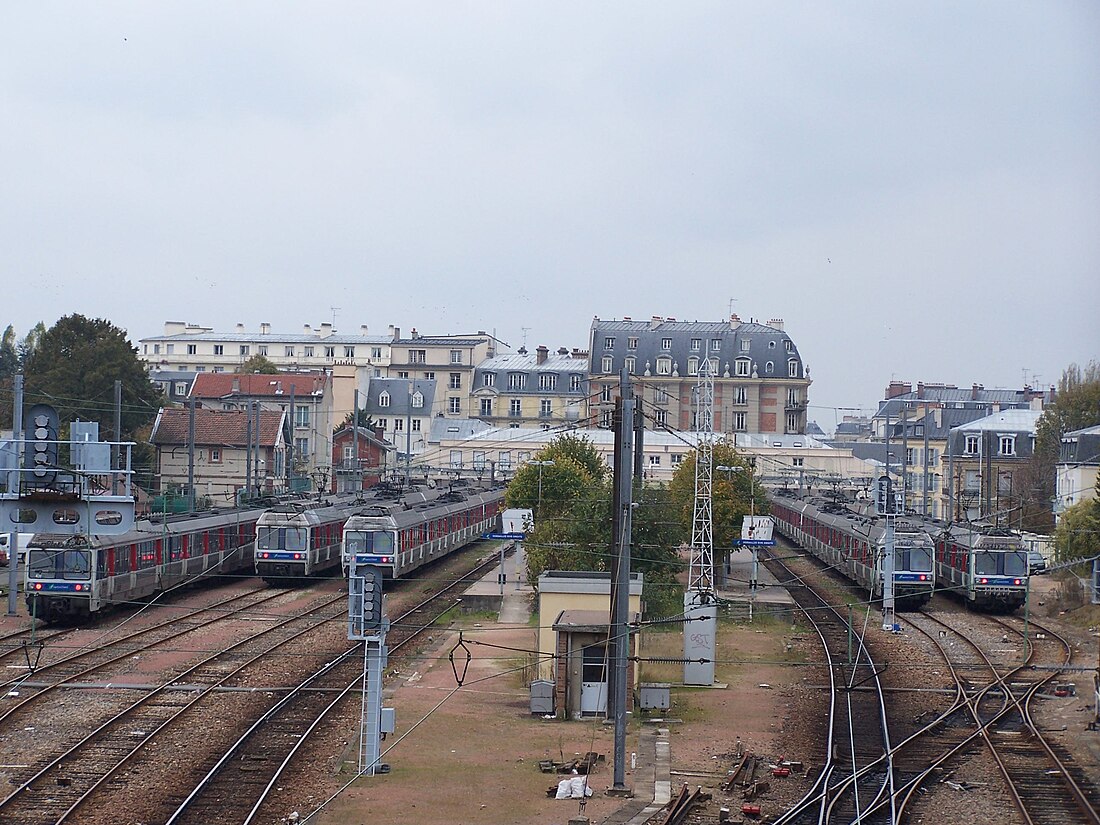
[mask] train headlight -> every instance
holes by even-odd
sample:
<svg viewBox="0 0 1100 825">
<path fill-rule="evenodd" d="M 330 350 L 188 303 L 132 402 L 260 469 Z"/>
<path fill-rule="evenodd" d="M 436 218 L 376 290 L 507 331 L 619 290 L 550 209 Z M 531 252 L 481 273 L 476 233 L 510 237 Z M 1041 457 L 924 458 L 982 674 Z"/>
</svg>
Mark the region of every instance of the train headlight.
<svg viewBox="0 0 1100 825">
<path fill-rule="evenodd" d="M 269 558 L 269 553 L 265 552 L 263 553 L 262 554 L 262 558 L 267 559 Z"/>
<path fill-rule="evenodd" d="M 302 556 L 299 552 L 294 554 L 294 559 L 297 560 L 301 560 Z"/>
<path fill-rule="evenodd" d="M 82 590 L 82 586 L 81 584 L 77 584 L 74 586 L 74 590 L 78 592 Z"/>
<path fill-rule="evenodd" d="M 983 577 L 979 581 L 980 584 L 986 584 L 988 583 L 988 579 Z"/>
<path fill-rule="evenodd" d="M 1016 585 L 1020 585 L 1024 582 L 1021 581 L 1023 580 L 1018 578 L 1014 580 L 1014 584 Z"/>
<path fill-rule="evenodd" d="M 42 590 L 43 585 L 40 583 L 35 583 L 34 588 L 34 589 L 39 591 Z"/>
<path fill-rule="evenodd" d="M 919 577 L 919 581 L 923 581 L 922 582 L 927 580 L 927 576 L 925 574 L 921 574 Z"/>
</svg>

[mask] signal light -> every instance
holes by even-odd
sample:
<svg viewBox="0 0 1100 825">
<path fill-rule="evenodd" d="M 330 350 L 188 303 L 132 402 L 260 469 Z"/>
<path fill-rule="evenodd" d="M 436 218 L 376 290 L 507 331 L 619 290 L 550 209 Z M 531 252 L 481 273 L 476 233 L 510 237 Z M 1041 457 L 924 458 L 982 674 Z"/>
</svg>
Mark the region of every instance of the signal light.
<svg viewBox="0 0 1100 825">
<path fill-rule="evenodd" d="M 24 466 L 31 471 L 30 483 L 34 485 L 49 485 L 55 480 L 58 457 L 58 448 L 59 420 L 57 412 L 53 407 L 45 404 L 31 406 L 24 431 L 26 442 L 24 453 Z"/>
</svg>

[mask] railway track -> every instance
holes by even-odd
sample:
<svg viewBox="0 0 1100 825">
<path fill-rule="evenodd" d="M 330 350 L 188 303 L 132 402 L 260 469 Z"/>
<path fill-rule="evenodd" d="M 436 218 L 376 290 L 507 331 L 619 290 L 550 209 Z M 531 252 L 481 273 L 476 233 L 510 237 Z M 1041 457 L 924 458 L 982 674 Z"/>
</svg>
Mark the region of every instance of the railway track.
<svg viewBox="0 0 1100 825">
<path fill-rule="evenodd" d="M 75 822 L 77 811 L 83 812 L 90 798 L 167 727 L 246 670 L 249 666 L 318 626 L 342 618 L 346 597 L 336 594 L 305 616 L 292 616 L 266 627 L 225 649 L 208 656 L 149 690 L 44 765 L 40 765 L 0 802 L 0 821 L 27 823 Z M 7 711 L 0 721 L 35 702 L 47 692 L 88 672 L 82 670 L 48 686 Z M 105 667 L 109 663 L 101 662 L 93 666 L 93 671 Z M 232 613 L 253 609 L 255 605 L 249 604 Z M 286 591 L 280 591 L 265 598 L 276 598 Z"/>
<path fill-rule="evenodd" d="M 789 810 L 774 821 L 779 825 L 855 821 L 870 802 L 892 793 L 893 773 L 889 757 L 883 765 L 882 756 L 892 752 L 886 699 L 880 677 L 881 671 L 859 631 L 850 632 L 847 621 L 825 597 L 809 586 L 783 562 L 771 557 L 764 562 L 788 589 L 803 614 L 819 636 L 828 669 L 830 697 L 822 768 L 807 794 Z M 866 684 L 870 689 L 857 690 Z"/>
<path fill-rule="evenodd" d="M 277 784 L 309 739 L 342 704 L 361 699 L 362 644 L 355 644 L 304 680 L 251 726 L 218 760 L 211 770 L 178 805 L 166 821 L 166 825 L 204 825 L 212 821 L 238 822 L 242 825 L 272 821 L 280 815 L 270 810 Z M 410 645 L 458 603 L 461 590 L 497 565 L 499 559 L 490 556 L 461 578 L 453 581 L 392 621 L 393 626 L 387 640 L 391 655 Z"/>
</svg>

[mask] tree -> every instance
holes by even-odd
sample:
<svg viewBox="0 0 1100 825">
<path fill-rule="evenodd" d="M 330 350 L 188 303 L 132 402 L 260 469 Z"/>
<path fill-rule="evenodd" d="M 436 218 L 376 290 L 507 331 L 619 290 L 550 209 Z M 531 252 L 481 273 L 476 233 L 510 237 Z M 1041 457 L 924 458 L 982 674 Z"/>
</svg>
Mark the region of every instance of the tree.
<svg viewBox="0 0 1100 825">
<path fill-rule="evenodd" d="M 16 345 L 16 338 L 14 327 L 9 324 L 6 328 L 0 341 L 0 380 L 9 379 L 18 371 L 19 360 Z"/>
<path fill-rule="evenodd" d="M 50 328 L 39 335 L 32 329 L 30 353 L 25 369 L 25 404 L 46 403 L 55 407 L 63 424 L 77 418 L 100 423 L 101 437 L 114 437 L 114 381 L 122 381 L 121 427 L 123 439 L 154 419 L 162 400 L 160 391 L 150 380 L 134 346 L 127 339 L 125 332 L 104 319 L 89 319 L 77 313 L 60 319 Z"/>
<path fill-rule="evenodd" d="M 754 470 L 749 461 L 738 452 L 732 442 L 723 439 L 713 445 L 712 468 L 725 467 L 738 468 L 734 470 L 712 470 L 712 535 L 714 548 L 730 549 L 733 539 L 739 538 L 743 517 L 753 512 L 765 515 L 768 511 L 768 502 L 763 488 L 755 481 Z M 674 510 L 685 529 L 690 533 L 694 516 L 696 452 L 685 456 L 675 473 L 669 487 Z"/>
<path fill-rule="evenodd" d="M 348 412 L 342 422 L 333 430 L 336 432 L 352 425 L 353 416 L 357 418 L 357 423 L 359 427 L 367 429 L 373 433 L 376 425 L 372 416 L 362 409 L 360 409 L 357 416 L 352 412 Z"/>
<path fill-rule="evenodd" d="M 598 484 L 598 480 L 592 478 L 586 468 L 568 456 L 558 454 L 555 459 L 536 458 L 536 460 L 553 460 L 555 464 L 547 466 L 525 463 L 517 471 L 506 491 L 505 502 L 508 507 L 532 509 L 536 526 L 543 516 L 553 517 L 570 511 L 579 497 L 589 488 Z M 540 457 L 548 451 L 544 450 L 539 453 Z"/>
<path fill-rule="evenodd" d="M 1066 509 L 1062 514 L 1055 532 L 1055 544 L 1058 561 L 1088 558 L 1100 555 L 1100 477 L 1096 484 L 1097 498 L 1080 502 Z"/>
<path fill-rule="evenodd" d="M 1071 431 L 1100 424 L 1100 363 L 1092 360 L 1083 370 L 1076 364 L 1071 364 L 1064 372 L 1057 386 L 1053 402 L 1044 410 L 1037 423 L 1035 449 L 1027 467 L 1022 469 L 1016 482 L 1020 491 L 1021 523 L 1024 529 L 1049 533 L 1054 524 L 1051 503 L 1055 494 L 1055 477 L 1062 436 Z"/>
<path fill-rule="evenodd" d="M 236 370 L 236 374 L 278 374 L 279 370 L 277 366 L 267 358 L 260 354 L 255 354 L 244 361 Z"/>
</svg>

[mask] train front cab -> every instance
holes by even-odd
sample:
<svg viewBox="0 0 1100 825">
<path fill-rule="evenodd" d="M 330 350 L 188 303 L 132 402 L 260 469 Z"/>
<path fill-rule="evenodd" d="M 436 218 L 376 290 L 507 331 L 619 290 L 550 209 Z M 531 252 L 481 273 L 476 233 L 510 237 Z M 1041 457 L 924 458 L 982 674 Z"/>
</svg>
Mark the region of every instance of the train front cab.
<svg viewBox="0 0 1100 825">
<path fill-rule="evenodd" d="M 903 604 L 905 609 L 914 609 L 928 603 L 933 593 L 935 580 L 934 563 L 935 550 L 934 545 L 920 534 L 913 536 L 903 531 L 895 531 L 894 584 L 895 599 Z"/>
<path fill-rule="evenodd" d="M 258 526 L 254 559 L 256 574 L 271 584 L 289 585 L 296 579 L 310 575 L 310 552 L 309 530 L 306 526 L 288 525 L 271 526 L 264 524 L 261 516 L 261 522 Z"/>
<path fill-rule="evenodd" d="M 351 556 L 355 556 L 357 566 L 372 565 L 380 569 L 386 578 L 393 578 L 396 560 L 396 532 L 392 529 L 378 529 L 345 529 L 343 538 L 342 565 L 345 577 L 347 575 Z"/>
<path fill-rule="evenodd" d="M 970 554 L 971 560 L 968 598 L 976 607 L 995 612 L 1013 612 L 1025 602 L 1028 586 L 1027 553 L 1022 549 L 986 549 L 980 546 Z"/>
<path fill-rule="evenodd" d="M 76 621 L 86 618 L 99 607 L 94 574 L 96 549 L 84 547 L 33 547 L 29 548 L 25 576 L 25 597 L 30 616 L 52 622 Z"/>
</svg>

